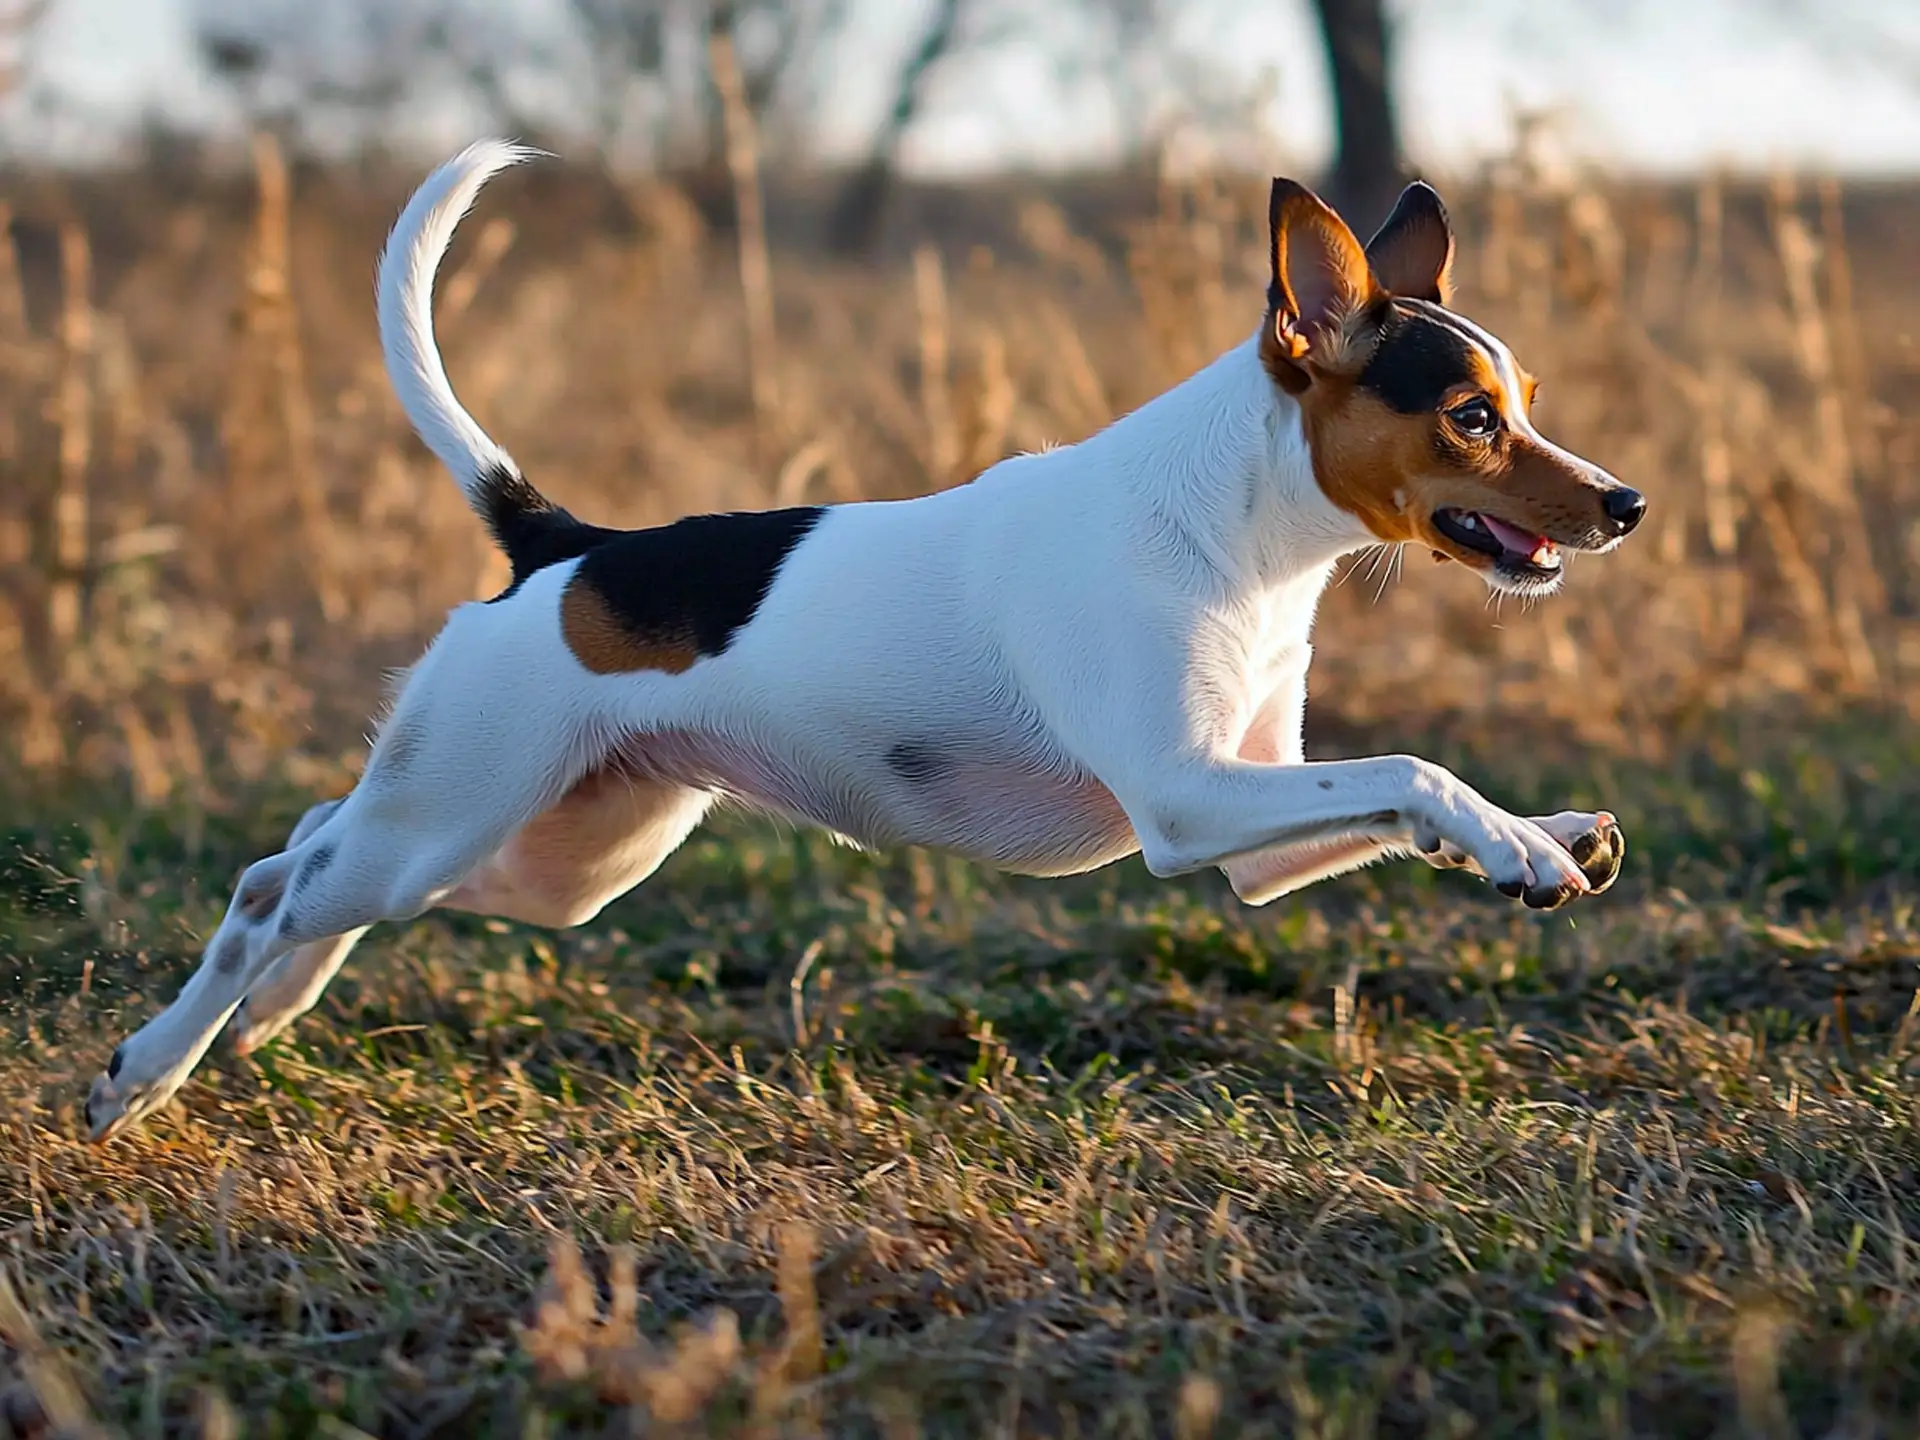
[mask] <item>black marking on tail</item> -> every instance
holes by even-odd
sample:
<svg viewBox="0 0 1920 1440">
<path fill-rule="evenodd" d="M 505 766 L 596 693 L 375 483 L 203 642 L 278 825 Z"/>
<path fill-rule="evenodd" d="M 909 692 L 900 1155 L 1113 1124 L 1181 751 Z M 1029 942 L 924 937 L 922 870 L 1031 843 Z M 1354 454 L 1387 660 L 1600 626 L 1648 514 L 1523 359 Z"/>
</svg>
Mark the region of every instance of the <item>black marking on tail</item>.
<svg viewBox="0 0 1920 1440">
<path fill-rule="evenodd" d="M 473 488 L 472 503 L 511 565 L 511 584 L 499 599 L 511 595 L 531 575 L 553 564 L 579 556 L 617 533 L 582 522 L 539 492 L 514 466 L 496 464 L 483 471 Z"/>
</svg>

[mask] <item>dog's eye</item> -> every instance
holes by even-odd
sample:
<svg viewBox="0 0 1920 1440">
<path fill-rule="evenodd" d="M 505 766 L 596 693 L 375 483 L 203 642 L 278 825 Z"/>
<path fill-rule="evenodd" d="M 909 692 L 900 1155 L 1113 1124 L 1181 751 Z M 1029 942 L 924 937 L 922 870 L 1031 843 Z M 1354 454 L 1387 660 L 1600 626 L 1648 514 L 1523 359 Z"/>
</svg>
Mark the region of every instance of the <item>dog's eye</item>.
<svg viewBox="0 0 1920 1440">
<path fill-rule="evenodd" d="M 1449 419 L 1466 435 L 1478 438 L 1490 437 L 1499 427 L 1499 417 L 1492 405 L 1484 398 L 1475 398 L 1458 405 L 1448 412 Z"/>
</svg>

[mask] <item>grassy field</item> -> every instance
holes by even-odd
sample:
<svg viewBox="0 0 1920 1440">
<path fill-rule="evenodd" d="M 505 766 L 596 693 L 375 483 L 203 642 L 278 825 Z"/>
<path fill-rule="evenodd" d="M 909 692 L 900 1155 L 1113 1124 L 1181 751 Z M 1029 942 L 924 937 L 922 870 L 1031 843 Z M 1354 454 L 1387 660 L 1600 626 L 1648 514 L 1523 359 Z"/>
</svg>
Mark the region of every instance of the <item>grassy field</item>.
<svg viewBox="0 0 1920 1440">
<path fill-rule="evenodd" d="M 297 814 L 295 796 L 198 827 L 100 806 L 18 831 L 0 886 L 6 1024 L 0 1046 L 0 1215 L 16 1309 L 0 1313 L 15 1365 L 41 1386 L 56 1363 L 102 1420 L 134 1432 L 334 1434 L 602 1434 L 623 1410 L 720 1434 L 1909 1435 L 1920 1422 L 1920 1169 L 1915 892 L 1920 751 L 1870 726 L 1781 746 L 1762 770 L 1701 756 L 1663 772 L 1616 762 L 1471 773 L 1517 803 L 1614 803 L 1635 845 L 1621 886 L 1569 915 L 1530 916 L 1467 880 L 1402 866 L 1252 912 L 1216 884 L 1157 885 L 1136 864 L 1064 884 L 1013 882 L 922 854 L 872 858 L 739 824 L 699 837 L 653 882 L 575 935 L 437 917 L 382 933 L 306 1022 L 252 1061 L 217 1057 L 146 1132 L 101 1151 L 79 1140 L 78 1099 L 112 1042 L 185 976 L 232 873 Z"/>
<path fill-rule="evenodd" d="M 1249 911 L 1213 877 L 1156 885 L 1136 863 L 1065 883 L 1020 883 L 924 854 L 860 855 L 735 819 L 703 832 L 641 891 L 567 935 L 443 916 L 377 932 L 310 1018 L 251 1060 L 216 1053 L 165 1114 L 106 1150 L 80 1143 L 80 1098 L 116 1041 L 175 993 L 244 863 L 277 848 L 305 803 L 351 785 L 382 667 L 409 659 L 449 605 L 496 587 L 503 567 L 385 394 L 366 283 L 383 229 L 417 174 L 287 167 L 267 148 L 237 177 L 174 156 L 117 177 L 0 176 L 0 853 L 0 1436 L 736 1434 L 1895 1437 L 1920 1433 L 1920 824 L 1920 293 L 1911 268 L 1920 190 L 1787 179 L 1660 188 L 1558 172 L 1526 156 L 1455 188 L 1465 303 L 1545 379 L 1543 428 L 1649 492 L 1651 517 L 1619 554 L 1575 568 L 1562 598 L 1501 612 L 1455 567 L 1359 565 L 1323 607 L 1309 753 L 1422 749 L 1518 811 L 1613 808 L 1631 844 L 1616 890 L 1551 918 L 1521 912 L 1472 881 L 1403 865 Z M 540 484 L 587 519 L 642 524 L 692 510 L 914 492 L 961 481 L 1006 451 L 1083 435 L 1249 332 L 1264 288 L 1259 177 L 1128 176 L 905 195 L 885 253 L 862 267 L 820 253 L 817 195 L 770 192 L 778 347 L 751 396 L 734 235 L 697 185 L 623 184 L 554 166 L 502 181 L 457 247 L 441 314 L 455 384 Z"/>
</svg>

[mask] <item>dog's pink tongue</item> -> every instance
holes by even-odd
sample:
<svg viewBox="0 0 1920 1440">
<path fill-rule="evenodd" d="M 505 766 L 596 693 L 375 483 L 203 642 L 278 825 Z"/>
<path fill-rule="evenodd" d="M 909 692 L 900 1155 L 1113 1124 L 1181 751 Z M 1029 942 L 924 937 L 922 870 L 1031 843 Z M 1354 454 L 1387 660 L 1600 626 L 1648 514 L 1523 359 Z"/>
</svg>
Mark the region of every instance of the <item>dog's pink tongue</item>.
<svg viewBox="0 0 1920 1440">
<path fill-rule="evenodd" d="M 1551 546 L 1543 537 L 1527 532 L 1482 512 L 1480 518 L 1494 536 L 1511 551 L 1520 555 L 1531 556 L 1544 546 Z"/>
</svg>

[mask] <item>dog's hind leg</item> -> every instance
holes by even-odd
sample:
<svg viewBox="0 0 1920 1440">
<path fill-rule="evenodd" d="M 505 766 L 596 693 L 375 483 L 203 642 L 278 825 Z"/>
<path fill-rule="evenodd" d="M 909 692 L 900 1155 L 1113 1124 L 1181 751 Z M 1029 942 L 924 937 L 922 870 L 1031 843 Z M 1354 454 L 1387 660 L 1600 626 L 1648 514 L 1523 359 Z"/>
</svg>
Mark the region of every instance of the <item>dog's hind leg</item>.
<svg viewBox="0 0 1920 1440">
<path fill-rule="evenodd" d="M 551 612 L 522 594 L 520 604 L 462 607 L 412 674 L 355 790 L 300 843 L 247 868 L 199 967 L 173 1003 L 120 1046 L 88 1097 L 87 1119 L 94 1138 L 103 1138 L 163 1103 L 176 1091 L 246 995 L 282 954 L 389 919 L 411 918 L 436 904 L 523 825 L 568 792 L 605 743 L 580 686 L 578 669 L 551 636 Z"/>
<path fill-rule="evenodd" d="M 361 927 L 340 935 L 302 945 L 272 963 L 251 989 L 232 1022 L 236 1050 L 244 1055 L 261 1044 L 286 1023 L 312 1006 L 366 929 Z M 313 805 L 292 830 L 286 848 L 291 850 L 305 843 L 345 801 L 335 800 Z M 269 1032 L 248 1023 L 249 1013 L 285 1016 Z"/>
<path fill-rule="evenodd" d="M 342 934 L 301 945 L 272 964 L 236 1010 L 229 1025 L 235 1054 L 246 1055 L 262 1047 L 315 1005 L 369 927 L 357 927 Z"/>
<path fill-rule="evenodd" d="M 560 928 L 586 923 L 613 899 L 645 880 L 697 825 L 711 802 L 711 793 L 637 775 L 615 760 L 590 771 L 560 801 L 527 823 L 438 902 L 439 907 Z M 266 1043 L 316 1003 L 364 930 L 304 945 L 280 959 L 250 992 L 231 1022 L 236 1050 L 245 1054 Z"/>
</svg>

